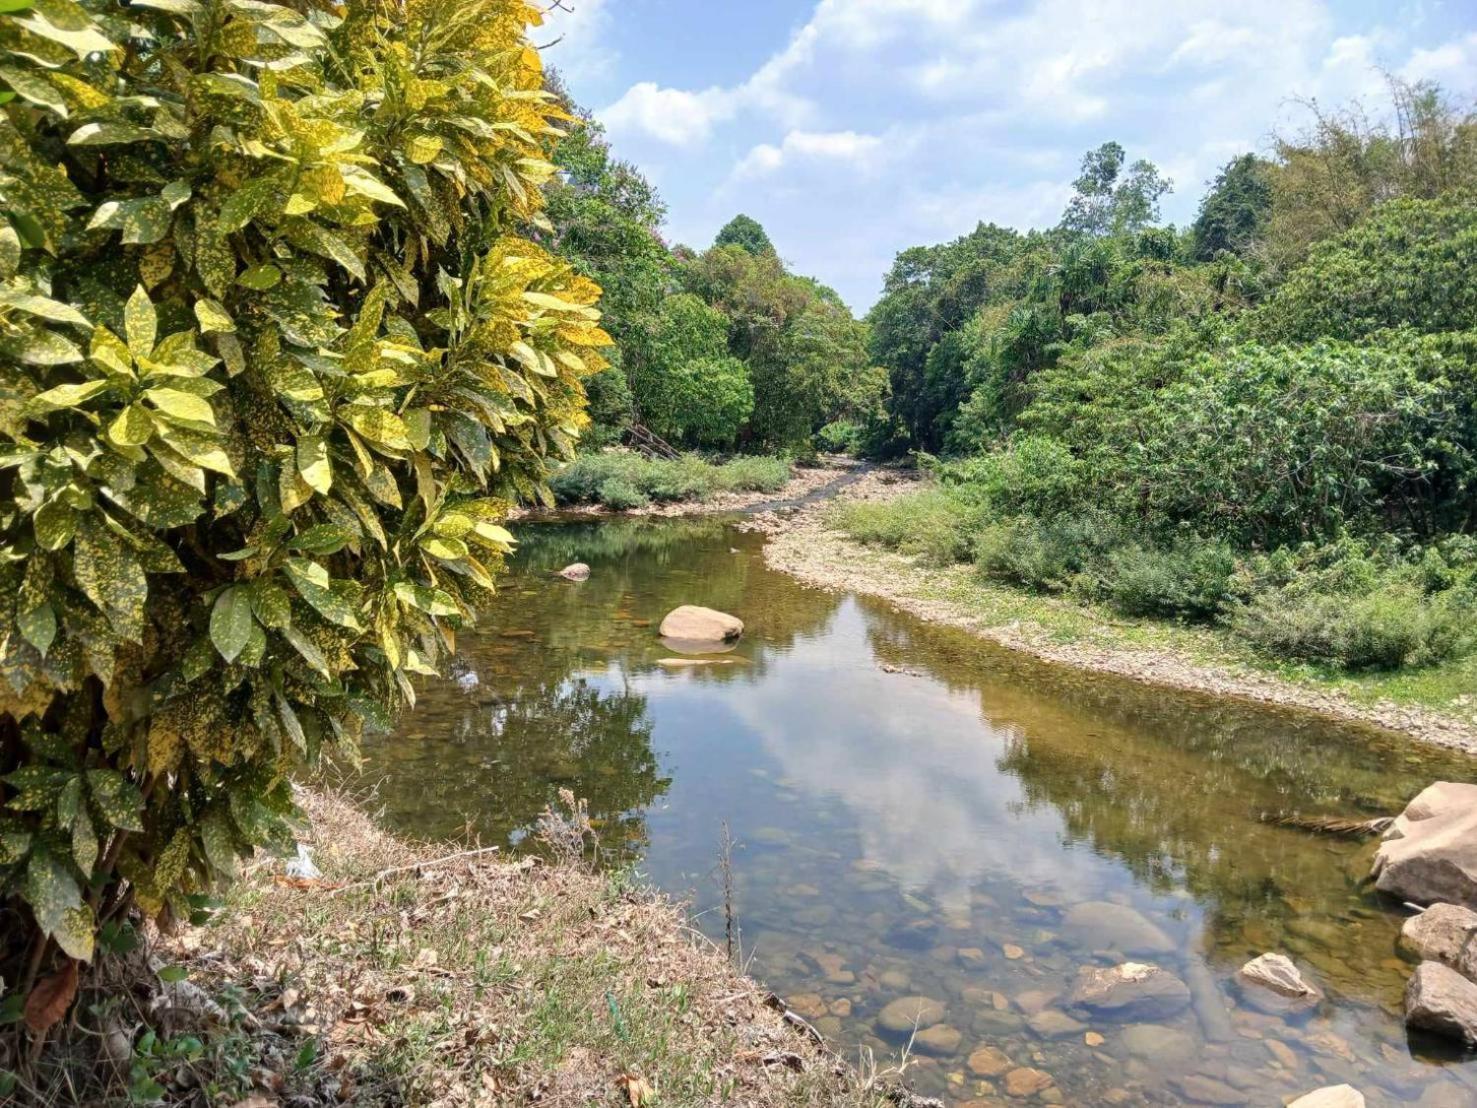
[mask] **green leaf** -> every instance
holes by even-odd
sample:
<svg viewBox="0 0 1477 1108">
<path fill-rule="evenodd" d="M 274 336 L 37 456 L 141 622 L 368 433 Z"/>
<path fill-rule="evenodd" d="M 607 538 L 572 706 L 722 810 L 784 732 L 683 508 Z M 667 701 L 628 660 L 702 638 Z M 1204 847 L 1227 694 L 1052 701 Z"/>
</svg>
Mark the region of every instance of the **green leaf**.
<svg viewBox="0 0 1477 1108">
<path fill-rule="evenodd" d="M 409 582 L 399 582 L 394 585 L 394 594 L 402 602 L 428 614 L 436 616 L 455 616 L 461 613 L 450 595 L 441 590 Z"/>
<path fill-rule="evenodd" d="M 231 477 L 235 477 L 234 467 L 220 439 L 213 435 L 172 425 L 160 430 L 161 438 L 174 450 L 196 466 Z"/>
<path fill-rule="evenodd" d="M 16 620 L 22 636 L 45 658 L 56 636 L 58 627 L 55 611 L 49 602 L 33 608 Z"/>
<path fill-rule="evenodd" d="M 165 388 L 153 388 L 145 391 L 144 395 L 158 410 L 171 417 L 191 423 L 215 426 L 215 414 L 210 404 L 202 398 L 177 389 Z"/>
<path fill-rule="evenodd" d="M 288 595 L 281 587 L 270 581 L 258 581 L 252 585 L 252 601 L 253 611 L 258 621 L 267 628 L 279 630 L 291 624 L 291 604 Z"/>
<path fill-rule="evenodd" d="M 53 331 L 41 329 L 32 329 L 26 333 L 3 340 L 3 351 L 24 364 L 43 366 L 68 365 L 82 360 L 81 350 L 74 343 Z"/>
<path fill-rule="evenodd" d="M 123 409 L 108 428 L 108 436 L 114 444 L 122 446 L 141 446 L 148 442 L 154 432 L 154 421 L 142 404 L 134 403 Z"/>
<path fill-rule="evenodd" d="M 147 292 L 142 285 L 138 285 L 125 305 L 125 335 L 130 353 L 136 359 L 148 358 L 153 352 L 157 334 L 157 314 Z"/>
<path fill-rule="evenodd" d="M 65 100 L 55 86 L 38 74 L 15 65 L 2 65 L 0 69 L 0 77 L 22 98 L 39 107 L 46 108 L 62 118 L 66 118 L 68 114 Z"/>
<path fill-rule="evenodd" d="M 335 524 L 324 523 L 311 527 L 295 536 L 288 544 L 290 548 L 318 555 L 329 555 L 342 549 L 348 542 L 351 537 L 343 528 Z"/>
<path fill-rule="evenodd" d="M 90 878 L 99 854 L 98 838 L 85 806 L 80 806 L 72 826 L 72 851 L 73 857 L 85 878 Z"/>
<path fill-rule="evenodd" d="M 258 216 L 273 211 L 280 211 L 282 203 L 280 183 L 273 177 L 263 176 L 246 182 L 222 203 L 219 218 L 219 227 L 223 233 L 232 233 L 241 229 Z"/>
<path fill-rule="evenodd" d="M 52 936 L 64 953 L 77 960 L 91 961 L 94 951 L 96 922 L 91 908 L 84 904 L 65 911 L 55 927 L 51 931 Z"/>
<path fill-rule="evenodd" d="M 92 122 L 79 127 L 67 140 L 68 145 L 113 145 L 128 144 L 153 139 L 158 137 L 155 133 L 147 129 L 128 124 L 111 122 Z"/>
<path fill-rule="evenodd" d="M 32 410 L 41 413 L 57 410 L 74 408 L 105 391 L 110 387 L 106 380 L 93 380 L 81 383 L 60 385 L 39 394 L 31 399 L 29 406 Z"/>
<path fill-rule="evenodd" d="M 328 494 L 332 485 L 332 471 L 327 444 L 323 436 L 316 434 L 305 434 L 299 437 L 296 450 L 298 472 L 306 483 L 320 494 Z"/>
<path fill-rule="evenodd" d="M 238 284 L 256 291 L 264 291 L 277 285 L 282 280 L 282 271 L 276 266 L 268 263 L 248 267 L 236 279 Z"/>
<path fill-rule="evenodd" d="M 144 829 L 141 817 L 143 799 L 139 789 L 117 771 L 108 769 L 91 769 L 86 773 L 91 799 L 111 827 L 142 833 Z"/>
<path fill-rule="evenodd" d="M 172 221 L 172 211 L 167 202 L 159 197 L 146 197 L 134 199 L 107 201 L 100 205 L 86 229 L 114 229 L 122 231 L 122 242 L 130 244 L 148 244 L 160 241 L 167 235 Z"/>
<path fill-rule="evenodd" d="M 331 580 L 326 569 L 306 559 L 288 558 L 284 566 L 289 578 L 300 596 L 328 621 L 356 632 L 364 629 L 357 612 L 357 587 L 351 582 Z"/>
<path fill-rule="evenodd" d="M 77 518 L 75 511 L 68 505 L 56 499 L 41 506 L 32 518 L 33 528 L 38 544 L 48 550 L 61 550 L 71 542 L 76 530 Z"/>
<path fill-rule="evenodd" d="M 250 590 L 242 586 L 233 586 L 226 589 L 218 596 L 212 609 L 209 625 L 210 637 L 220 654 L 228 663 L 236 660 L 249 641 L 253 625 Z"/>
<path fill-rule="evenodd" d="M 202 333 L 223 332 L 230 333 L 236 330 L 234 322 L 224 307 L 220 302 L 210 298 L 201 298 L 195 302 L 194 311 Z"/>
<path fill-rule="evenodd" d="M 89 516 L 76 534 L 74 560 L 74 573 L 85 594 L 107 616 L 117 632 L 130 641 L 142 641 L 143 619 L 148 590 L 146 574 L 134 553 L 110 530 Z"/>
<path fill-rule="evenodd" d="M 102 327 L 97 327 L 94 331 L 89 352 L 90 359 L 108 371 L 126 376 L 133 376 L 132 357 L 126 344 L 110 331 Z"/>
<path fill-rule="evenodd" d="M 354 405 L 347 405 L 339 409 L 339 416 L 359 435 L 370 442 L 396 450 L 412 450 L 404 423 L 397 415 L 383 408 Z"/>
<path fill-rule="evenodd" d="M 43 931 L 54 936 L 64 925 L 66 912 L 82 907 L 81 891 L 75 876 L 65 860 L 43 845 L 37 844 L 31 855 L 27 868 L 24 889 L 25 898 Z"/>
<path fill-rule="evenodd" d="M 96 24 L 82 13 L 80 8 L 73 7 L 63 18 L 73 26 L 59 26 L 48 14 L 41 11 L 31 11 L 26 17 L 16 19 L 15 24 L 40 37 L 62 45 L 73 51 L 79 59 L 85 61 L 90 54 L 114 50 L 114 43 L 101 33 Z M 35 5 L 33 1 L 18 10 L 29 10 Z"/>
<path fill-rule="evenodd" d="M 219 807 L 207 812 L 199 824 L 201 839 L 207 859 L 220 876 L 229 879 L 234 877 L 236 871 L 237 851 L 226 811 Z"/>
<path fill-rule="evenodd" d="M 422 550 L 438 558 L 454 561 L 466 558 L 470 552 L 464 540 L 434 536 L 430 536 L 421 540 L 419 544 Z"/>
<path fill-rule="evenodd" d="M 298 652 L 311 667 L 325 678 L 332 679 L 333 675 L 324 656 L 314 643 L 292 625 L 281 629 L 281 634 Z"/>
</svg>

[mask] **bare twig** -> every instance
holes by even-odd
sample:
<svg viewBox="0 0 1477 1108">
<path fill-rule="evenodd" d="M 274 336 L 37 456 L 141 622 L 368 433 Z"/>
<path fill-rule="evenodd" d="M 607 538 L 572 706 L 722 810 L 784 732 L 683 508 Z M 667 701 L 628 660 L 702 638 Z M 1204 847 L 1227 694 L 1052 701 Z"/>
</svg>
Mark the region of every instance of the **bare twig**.
<svg viewBox="0 0 1477 1108">
<path fill-rule="evenodd" d="M 377 885 L 385 879 L 396 874 L 433 868 L 451 862 L 494 853 L 501 849 L 497 845 L 457 852 L 436 858 L 383 869 L 369 879 L 340 886 L 330 891 L 329 895 L 337 895 L 350 890 Z"/>
</svg>

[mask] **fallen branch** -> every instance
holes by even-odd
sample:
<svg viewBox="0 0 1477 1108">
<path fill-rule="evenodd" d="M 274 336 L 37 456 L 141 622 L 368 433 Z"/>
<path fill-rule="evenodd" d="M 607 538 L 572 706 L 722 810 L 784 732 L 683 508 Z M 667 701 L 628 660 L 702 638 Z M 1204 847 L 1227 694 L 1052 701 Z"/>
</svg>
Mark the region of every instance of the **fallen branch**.
<svg viewBox="0 0 1477 1108">
<path fill-rule="evenodd" d="M 497 845 L 470 850 L 457 852 L 436 858 L 383 869 L 368 879 L 343 885 L 331 890 L 329 895 L 336 895 L 350 890 L 378 885 L 383 880 L 397 874 L 428 869 L 452 862 L 494 853 L 500 850 Z"/>
</svg>

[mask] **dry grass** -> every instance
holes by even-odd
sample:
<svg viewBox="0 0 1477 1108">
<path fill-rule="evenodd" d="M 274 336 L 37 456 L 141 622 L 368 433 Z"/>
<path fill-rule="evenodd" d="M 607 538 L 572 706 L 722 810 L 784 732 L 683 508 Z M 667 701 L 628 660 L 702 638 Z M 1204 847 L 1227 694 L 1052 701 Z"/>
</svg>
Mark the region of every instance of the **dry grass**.
<svg viewBox="0 0 1477 1108">
<path fill-rule="evenodd" d="M 321 880 L 284 881 L 280 862 L 264 863 L 245 876 L 214 921 L 170 939 L 162 953 L 189 967 L 189 979 L 212 994 L 241 996 L 252 1038 L 244 1072 L 258 1104 L 583 1105 L 879 1106 L 911 1101 L 875 1072 L 863 1078 L 770 1004 L 760 986 L 736 973 L 718 949 L 691 930 L 679 908 L 658 895 L 574 863 L 511 863 L 487 853 L 445 858 L 459 847 L 411 844 L 386 834 L 352 804 L 335 794 L 309 793 L 302 797 Z"/>
</svg>

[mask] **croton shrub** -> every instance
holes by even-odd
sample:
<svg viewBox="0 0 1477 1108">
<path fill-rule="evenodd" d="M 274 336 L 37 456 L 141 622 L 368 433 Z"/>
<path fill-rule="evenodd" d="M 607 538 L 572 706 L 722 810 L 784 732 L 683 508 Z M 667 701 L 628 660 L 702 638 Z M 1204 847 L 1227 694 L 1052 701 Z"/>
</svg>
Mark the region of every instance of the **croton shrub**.
<svg viewBox="0 0 1477 1108">
<path fill-rule="evenodd" d="M 242 0 L 0 0 L 0 460 L 0 972 L 12 994 L 62 959 L 90 960 L 102 928 L 133 905 L 152 916 L 177 916 L 229 876 L 242 853 L 288 834 L 293 769 L 384 724 L 446 656 L 496 577 L 511 537 L 499 523 L 513 502 L 544 497 L 547 468 L 568 453 L 585 420 L 582 378 L 603 368 L 596 287 L 534 243 L 550 146 L 562 119 L 527 35 L 541 13 L 525 0 L 362 0 L 288 5 Z"/>
</svg>

